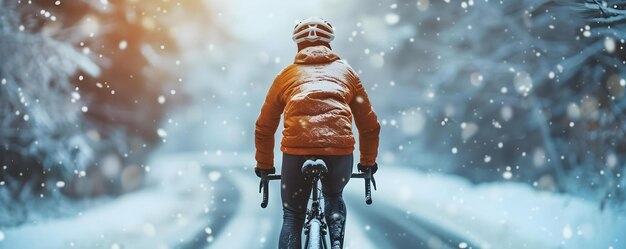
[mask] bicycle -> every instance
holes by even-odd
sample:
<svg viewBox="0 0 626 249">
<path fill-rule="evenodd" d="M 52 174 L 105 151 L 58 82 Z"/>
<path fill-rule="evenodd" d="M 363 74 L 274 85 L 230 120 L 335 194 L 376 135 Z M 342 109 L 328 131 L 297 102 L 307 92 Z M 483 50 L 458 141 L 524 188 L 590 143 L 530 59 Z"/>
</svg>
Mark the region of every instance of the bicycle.
<svg viewBox="0 0 626 249">
<path fill-rule="evenodd" d="M 311 179 L 311 206 L 307 210 L 305 225 L 304 229 L 305 239 L 304 248 L 311 249 L 325 249 L 329 247 L 326 243 L 327 225 L 324 220 L 324 215 L 320 208 L 318 183 L 322 175 L 329 171 L 324 161 L 320 159 L 310 158 L 304 162 L 302 169 L 302 173 L 307 176 L 307 179 Z M 370 171 L 359 173 L 352 173 L 351 178 L 363 178 L 365 182 L 365 201 L 367 205 L 372 205 L 371 188 L 372 184 L 376 191 L 376 183 L 374 178 Z M 269 189 L 269 180 L 281 180 L 281 175 L 271 174 L 273 175 L 262 175 L 260 180 L 259 193 L 263 192 L 263 197 L 261 207 L 266 208 L 268 203 Z"/>
</svg>

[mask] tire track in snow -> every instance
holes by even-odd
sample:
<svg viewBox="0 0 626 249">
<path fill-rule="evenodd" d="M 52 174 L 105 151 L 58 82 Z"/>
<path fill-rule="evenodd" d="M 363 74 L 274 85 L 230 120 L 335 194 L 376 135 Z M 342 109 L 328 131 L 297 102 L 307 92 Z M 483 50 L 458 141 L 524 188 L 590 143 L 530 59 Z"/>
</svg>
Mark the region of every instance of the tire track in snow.
<svg viewBox="0 0 626 249">
<path fill-rule="evenodd" d="M 384 203 L 374 201 L 373 205 L 378 205 L 377 209 L 368 209 L 366 205 L 355 206 L 354 210 L 363 221 L 369 221 L 368 225 L 369 227 L 368 236 L 374 238 L 377 243 L 379 248 L 422 248 L 426 249 L 441 248 L 449 249 L 460 248 L 465 248 L 478 249 L 479 247 L 471 244 L 462 238 L 443 229 L 435 225 L 420 219 L 409 213 Z M 352 202 L 356 202 L 357 198 L 351 195 L 348 199 Z M 384 209 L 384 213 L 379 211 Z"/>
<path fill-rule="evenodd" d="M 184 249 L 190 249 L 207 247 L 212 240 L 222 234 L 227 223 L 236 215 L 235 211 L 237 206 L 240 205 L 241 194 L 235 187 L 234 179 L 229 176 L 225 176 L 215 182 L 214 186 L 215 188 L 215 194 L 213 200 L 213 208 L 214 212 L 209 212 L 206 216 L 207 221 L 205 228 L 211 229 L 208 231 L 203 229 L 195 234 L 191 240 L 177 246 L 177 248 Z M 209 167 L 203 167 L 203 172 L 206 174 L 217 168 Z"/>
<path fill-rule="evenodd" d="M 217 227 L 212 227 L 215 241 L 210 243 L 206 241 L 206 235 L 205 231 L 199 231 L 194 243 L 187 244 L 184 248 L 255 248 L 272 249 L 277 248 L 282 222 L 282 212 L 280 196 L 280 183 L 274 180 L 270 184 L 269 203 L 266 209 L 260 208 L 261 196 L 258 192 L 258 178 L 248 172 L 242 171 L 232 171 L 224 175 L 229 180 L 220 182 L 221 187 L 231 193 L 239 195 L 238 202 L 230 201 L 229 207 L 217 207 L 221 209 L 230 209 L 231 216 Z M 363 232 L 360 217 L 348 217 L 346 227 L 345 249 L 363 249 L 382 248 L 374 245 L 368 235 Z"/>
<path fill-rule="evenodd" d="M 260 208 L 261 197 L 258 191 L 258 178 L 249 172 L 229 171 L 224 174 L 236 180 L 230 182 L 234 185 L 233 191 L 240 192 L 240 198 L 239 205 L 233 208 L 234 215 L 222 230 L 220 237 L 215 237 L 215 241 L 208 244 L 206 248 L 276 248 L 281 217 L 280 212 L 280 199 L 276 191 L 280 188 L 278 182 L 270 182 L 270 199 L 268 207 L 265 209 Z"/>
<path fill-rule="evenodd" d="M 277 248 L 282 219 L 282 210 L 280 206 L 280 184 L 276 181 L 270 182 L 270 198 L 268 207 L 264 210 L 260 206 L 261 196 L 258 192 L 258 178 L 248 171 L 234 170 L 227 170 L 223 167 L 207 167 L 204 171 L 219 169 L 224 175 L 216 185 L 216 210 L 208 215 L 207 227 L 211 227 L 215 241 L 207 242 L 208 235 L 204 230 L 198 231 L 192 240 L 178 246 L 180 249 L 195 248 Z M 387 203 L 374 201 L 375 208 L 364 205 L 361 192 L 346 191 L 344 195 L 347 203 L 348 215 L 346 227 L 345 248 L 442 248 L 459 248 L 459 243 L 466 242 L 468 248 L 478 248 L 458 236 L 429 223 Z M 221 202 L 223 198 L 229 199 L 226 203 Z M 352 185 L 358 184 L 356 180 Z"/>
</svg>

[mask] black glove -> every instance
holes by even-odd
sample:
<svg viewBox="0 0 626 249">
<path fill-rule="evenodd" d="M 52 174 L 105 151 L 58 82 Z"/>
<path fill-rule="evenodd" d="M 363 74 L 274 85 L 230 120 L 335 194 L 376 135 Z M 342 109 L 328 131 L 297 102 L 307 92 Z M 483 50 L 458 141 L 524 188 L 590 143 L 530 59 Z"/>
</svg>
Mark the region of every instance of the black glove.
<svg viewBox="0 0 626 249">
<path fill-rule="evenodd" d="M 273 167 L 269 169 L 263 169 L 256 167 L 255 168 L 255 174 L 260 178 L 264 175 L 274 174 L 276 171 L 275 167 Z"/>
<path fill-rule="evenodd" d="M 377 163 L 375 163 L 372 165 L 363 165 L 359 163 L 358 165 L 357 163 L 357 167 L 359 171 L 364 172 L 371 171 L 372 176 L 374 174 L 375 174 L 378 169 L 378 167 Z"/>
</svg>

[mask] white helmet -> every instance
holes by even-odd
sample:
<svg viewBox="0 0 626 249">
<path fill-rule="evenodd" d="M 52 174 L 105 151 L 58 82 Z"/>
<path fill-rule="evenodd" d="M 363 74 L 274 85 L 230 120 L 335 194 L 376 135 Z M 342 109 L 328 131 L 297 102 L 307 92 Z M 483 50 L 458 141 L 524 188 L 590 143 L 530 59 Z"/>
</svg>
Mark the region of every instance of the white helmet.
<svg viewBox="0 0 626 249">
<path fill-rule="evenodd" d="M 325 20 L 321 18 L 317 17 L 310 17 L 300 21 L 294 28 L 293 35 L 293 39 L 296 43 L 300 43 L 306 41 L 312 42 L 319 41 L 330 43 L 334 38 L 334 28 Z"/>
</svg>

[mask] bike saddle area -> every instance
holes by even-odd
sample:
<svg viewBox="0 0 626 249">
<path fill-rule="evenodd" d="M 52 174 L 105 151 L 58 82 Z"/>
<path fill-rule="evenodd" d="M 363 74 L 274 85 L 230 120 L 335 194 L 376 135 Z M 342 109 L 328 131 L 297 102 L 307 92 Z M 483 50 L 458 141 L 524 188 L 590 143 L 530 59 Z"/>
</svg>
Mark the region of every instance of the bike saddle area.
<svg viewBox="0 0 626 249">
<path fill-rule="evenodd" d="M 328 169 L 325 163 L 322 159 L 311 158 L 307 158 L 307 159 L 303 164 L 302 169 L 302 173 L 306 175 L 315 176 L 315 175 L 319 176 L 320 175 L 328 172 Z"/>
</svg>

